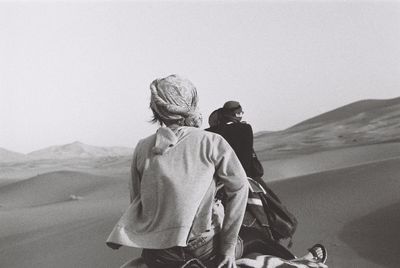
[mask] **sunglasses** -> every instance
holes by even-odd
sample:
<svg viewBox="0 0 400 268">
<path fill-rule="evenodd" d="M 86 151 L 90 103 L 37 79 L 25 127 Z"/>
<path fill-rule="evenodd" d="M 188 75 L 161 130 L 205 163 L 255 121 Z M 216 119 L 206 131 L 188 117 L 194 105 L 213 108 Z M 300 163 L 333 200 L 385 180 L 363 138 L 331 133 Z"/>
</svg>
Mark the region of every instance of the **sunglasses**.
<svg viewBox="0 0 400 268">
<path fill-rule="evenodd" d="M 242 117 L 244 113 L 243 111 L 239 112 L 236 112 L 235 115 L 237 117 Z"/>
</svg>

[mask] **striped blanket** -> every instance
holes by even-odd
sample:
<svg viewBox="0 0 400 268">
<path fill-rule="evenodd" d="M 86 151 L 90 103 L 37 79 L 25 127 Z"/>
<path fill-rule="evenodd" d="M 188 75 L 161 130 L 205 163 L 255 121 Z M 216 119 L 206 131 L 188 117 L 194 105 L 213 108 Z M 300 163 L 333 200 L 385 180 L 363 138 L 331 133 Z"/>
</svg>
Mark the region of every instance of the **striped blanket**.
<svg viewBox="0 0 400 268">
<path fill-rule="evenodd" d="M 257 256 L 246 258 L 241 258 L 236 261 L 238 268 L 328 268 L 328 266 L 324 264 L 311 261 L 307 260 L 299 260 L 301 259 L 289 261 L 278 258 L 273 256 L 265 255 Z M 141 257 L 130 261 L 126 263 L 119 268 L 148 268 Z"/>
<path fill-rule="evenodd" d="M 257 268 L 328 268 L 328 266 L 324 264 L 313 261 L 302 259 L 298 259 L 290 261 L 284 260 L 280 258 L 272 256 L 266 255 L 259 256 L 254 256 L 256 257 L 238 259 L 236 262 L 237 266 L 241 268 L 241 267 L 246 268 L 244 267 Z"/>
</svg>

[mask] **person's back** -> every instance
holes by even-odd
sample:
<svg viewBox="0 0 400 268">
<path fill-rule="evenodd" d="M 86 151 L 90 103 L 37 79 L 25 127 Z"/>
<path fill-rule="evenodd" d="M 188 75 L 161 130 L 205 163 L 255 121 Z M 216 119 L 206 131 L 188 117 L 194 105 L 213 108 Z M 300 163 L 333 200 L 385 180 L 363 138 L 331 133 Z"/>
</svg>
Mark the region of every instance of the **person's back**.
<svg viewBox="0 0 400 268">
<path fill-rule="evenodd" d="M 239 102 L 233 101 L 227 101 L 223 107 L 213 112 L 209 120 L 210 127 L 205 130 L 216 133 L 222 136 L 228 142 L 235 152 L 239 159 L 248 177 L 252 177 L 253 138 L 253 131 L 251 125 L 242 121 L 243 111 Z"/>
<path fill-rule="evenodd" d="M 244 175 L 237 160 L 229 146 L 220 136 L 198 129 L 190 127 L 179 127 L 175 133 L 167 127 L 162 127 L 154 134 L 140 141 L 136 147 L 132 167 L 133 176 L 140 178 L 140 185 L 133 185 L 134 192 L 131 198 L 132 203 L 124 218 L 129 219 L 121 222 L 121 226 L 125 225 L 129 226 L 131 221 L 135 223 L 134 228 L 135 232 L 127 242 L 131 246 L 154 248 L 155 247 L 168 248 L 174 246 L 186 246 L 188 232 L 193 236 L 198 235 L 206 229 L 218 228 L 212 231 L 220 231 L 221 226 L 212 226 L 212 203 L 216 190 L 216 182 L 214 178 L 214 162 L 230 165 L 230 171 L 238 176 L 227 181 L 222 179 L 223 184 L 232 191 L 242 188 Z M 109 239 L 120 241 L 119 233 L 114 231 L 115 236 Z M 224 163 L 223 156 L 231 163 Z M 195 216 L 200 210 L 202 217 Z M 154 239 L 156 233 L 158 238 Z M 140 193 L 136 191 L 140 188 Z"/>
<path fill-rule="evenodd" d="M 189 80 L 172 75 L 165 78 L 154 80 L 150 86 L 151 94 L 150 106 L 154 114 L 153 122 L 159 122 L 161 126 L 156 133 L 138 142 L 133 156 L 130 185 L 131 203 L 107 239 L 107 245 L 115 249 L 123 245 L 133 247 L 143 248 L 142 255 L 146 264 L 151 268 L 177 267 L 197 258 L 208 267 L 223 266 L 234 267 L 235 253 L 240 226 L 245 210 L 248 192 L 248 185 L 245 172 L 231 146 L 219 135 L 198 129 L 201 123 L 201 116 L 197 107 L 198 98 L 196 89 Z M 221 214 L 216 213 L 218 207 L 214 199 L 217 184 L 223 185 L 229 198 Z"/>
<path fill-rule="evenodd" d="M 253 133 L 251 125 L 241 122 L 229 123 L 221 124 L 217 126 L 206 129 L 208 131 L 216 133 L 222 136 L 228 142 L 235 152 L 239 159 L 247 175 L 247 176 L 251 177 L 251 165 L 253 149 Z"/>
</svg>

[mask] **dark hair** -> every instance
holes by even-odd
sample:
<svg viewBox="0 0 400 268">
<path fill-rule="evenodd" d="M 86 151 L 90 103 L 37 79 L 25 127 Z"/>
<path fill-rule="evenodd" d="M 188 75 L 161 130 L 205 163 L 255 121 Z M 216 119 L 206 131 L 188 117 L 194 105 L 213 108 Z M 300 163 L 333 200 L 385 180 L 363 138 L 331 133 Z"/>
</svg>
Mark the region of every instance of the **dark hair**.
<svg viewBox="0 0 400 268">
<path fill-rule="evenodd" d="M 221 124 L 222 116 L 222 108 L 220 108 L 218 109 L 213 111 L 210 115 L 208 121 L 210 127 L 215 127 Z"/>
<path fill-rule="evenodd" d="M 229 101 L 225 102 L 225 103 L 222 108 L 225 110 L 234 110 L 240 108 L 241 108 L 241 106 L 239 102 L 237 101 Z"/>
<path fill-rule="evenodd" d="M 152 108 L 150 107 L 152 111 L 153 115 L 152 120 L 151 118 L 150 123 L 157 124 L 157 122 L 160 126 L 167 125 L 176 124 L 182 126 L 184 125 L 184 119 L 170 120 L 162 119 L 158 113 Z"/>
<path fill-rule="evenodd" d="M 223 108 L 221 108 L 221 113 L 220 122 L 224 124 L 231 121 L 234 122 L 240 122 L 241 120 L 241 118 L 236 117 L 236 113 L 238 112 L 242 112 L 243 111 L 241 106 L 238 102 L 234 101 L 230 101 L 226 103 L 225 104 Z"/>
<path fill-rule="evenodd" d="M 153 124 L 159 124 L 161 127 L 164 123 L 163 121 L 157 112 L 152 108 L 150 107 L 152 111 L 153 115 L 150 121 Z"/>
</svg>

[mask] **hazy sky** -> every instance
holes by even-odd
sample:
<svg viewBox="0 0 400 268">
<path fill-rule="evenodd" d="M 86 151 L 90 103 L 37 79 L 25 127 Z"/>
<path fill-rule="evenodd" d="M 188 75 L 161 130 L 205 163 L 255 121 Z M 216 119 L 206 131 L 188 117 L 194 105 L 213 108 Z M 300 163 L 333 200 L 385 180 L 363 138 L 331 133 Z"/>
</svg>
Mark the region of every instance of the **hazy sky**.
<svg viewBox="0 0 400 268">
<path fill-rule="evenodd" d="M 254 131 L 283 129 L 311 117 L 357 100 L 373 98 L 385 99 L 400 96 L 400 2 L 374 1 L 364 2 L 338 1 L 224 2 L 116 2 L 77 1 L 67 2 L 41 2 L 7 1 L 0 4 L 0 147 L 25 153 L 52 145 L 69 143 L 78 140 L 91 145 L 109 146 L 118 145 L 134 147 L 138 139 L 153 133 L 156 127 L 148 123 L 151 117 L 148 86 L 153 79 L 176 73 L 186 76 L 197 86 L 200 98 L 200 107 L 205 118 L 203 127 L 207 127 L 207 119 L 210 112 L 228 100 L 239 100 L 244 108 L 246 120 L 252 124 Z"/>
</svg>

